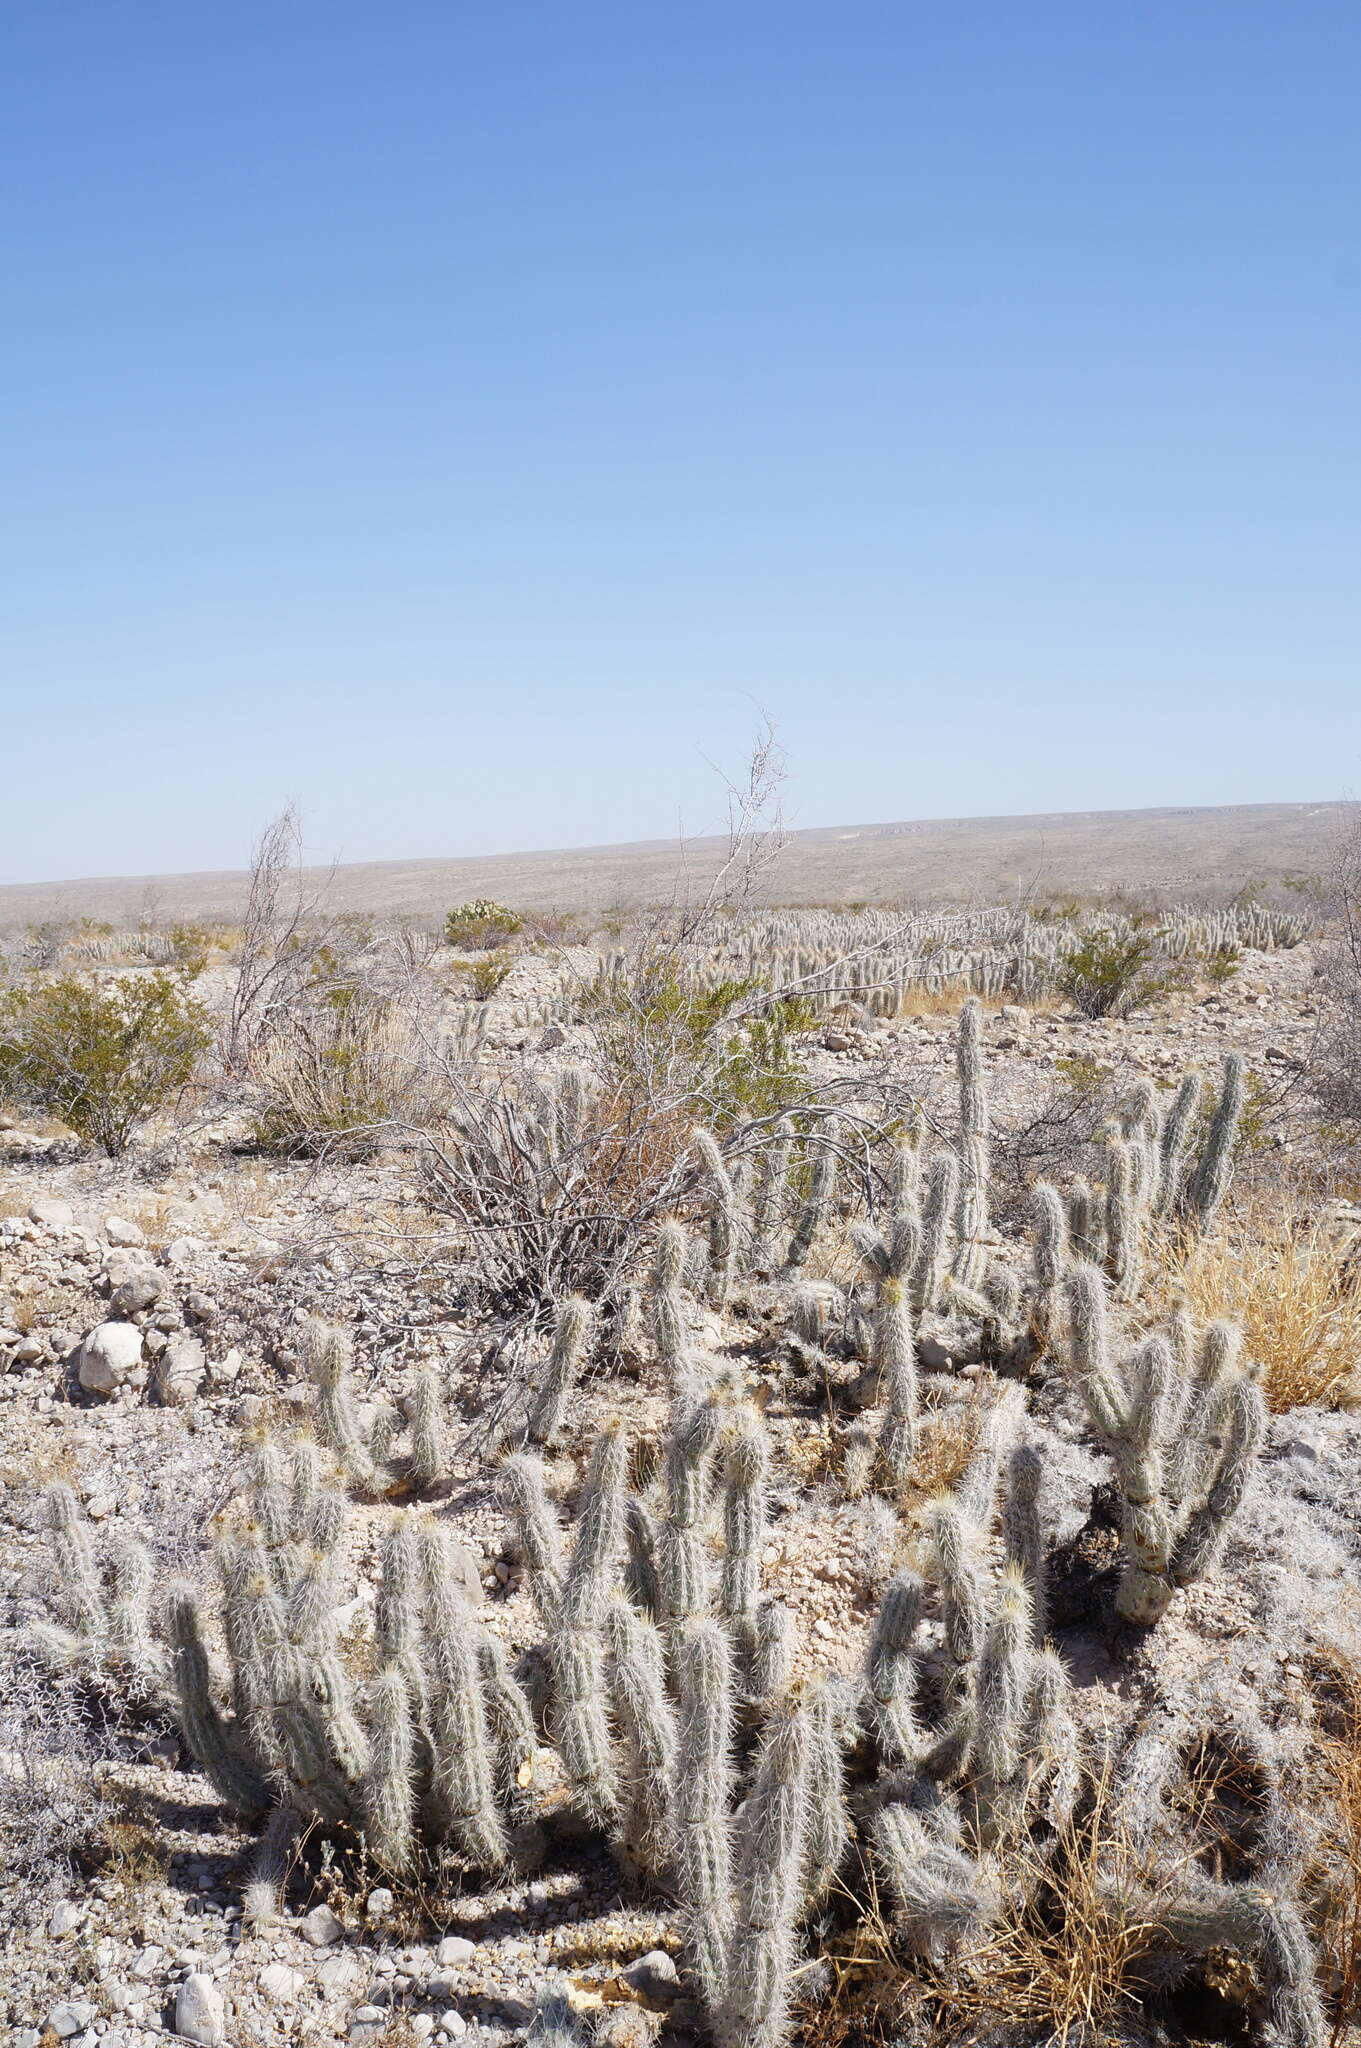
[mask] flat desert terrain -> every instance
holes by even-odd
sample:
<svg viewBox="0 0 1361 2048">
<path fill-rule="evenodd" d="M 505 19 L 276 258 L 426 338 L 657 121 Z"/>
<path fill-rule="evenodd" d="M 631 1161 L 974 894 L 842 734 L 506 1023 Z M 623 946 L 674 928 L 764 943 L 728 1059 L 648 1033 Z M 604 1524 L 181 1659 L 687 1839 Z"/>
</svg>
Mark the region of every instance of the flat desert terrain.
<svg viewBox="0 0 1361 2048">
<path fill-rule="evenodd" d="M 795 830 L 769 880 L 769 899 L 781 903 L 990 904 L 1014 899 L 1158 892 L 1173 896 L 1210 891 L 1230 894 L 1250 881 L 1271 882 L 1321 867 L 1345 806 L 1335 802 L 958 818 Z M 335 902 L 347 910 L 435 917 L 451 903 L 486 896 L 529 910 L 630 908 L 670 901 L 679 890 L 702 890 L 723 858 L 725 841 L 711 836 L 680 844 L 670 840 L 487 857 L 346 864 L 337 869 Z M 158 919 L 233 917 L 243 905 L 245 872 L 183 874 L 0 885 L 0 925 L 80 916 L 127 924 L 152 909 Z"/>
</svg>

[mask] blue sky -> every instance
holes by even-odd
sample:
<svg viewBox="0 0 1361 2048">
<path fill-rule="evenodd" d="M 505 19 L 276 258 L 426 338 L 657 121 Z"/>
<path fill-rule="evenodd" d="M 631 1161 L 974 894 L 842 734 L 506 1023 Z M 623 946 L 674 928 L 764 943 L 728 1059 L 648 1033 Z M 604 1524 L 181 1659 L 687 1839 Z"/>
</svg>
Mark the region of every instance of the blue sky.
<svg viewBox="0 0 1361 2048">
<path fill-rule="evenodd" d="M 1353 2 L 893 4 L 463 4 L 17 0 L 0 25 L 4 445 L 0 873 L 12 880 L 239 865 L 259 823 L 295 795 L 317 853 L 361 860 L 592 843 L 712 828 L 722 804 L 706 755 L 734 765 L 763 705 L 789 750 L 794 822 L 1331 797 L 1361 786 L 1361 12 Z"/>
</svg>

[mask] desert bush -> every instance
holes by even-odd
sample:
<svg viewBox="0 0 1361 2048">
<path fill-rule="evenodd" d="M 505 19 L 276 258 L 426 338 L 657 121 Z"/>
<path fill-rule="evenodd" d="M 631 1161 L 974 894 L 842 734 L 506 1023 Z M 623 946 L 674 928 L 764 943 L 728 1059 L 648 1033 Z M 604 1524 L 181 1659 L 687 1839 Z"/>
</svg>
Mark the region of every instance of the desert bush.
<svg viewBox="0 0 1361 2048">
<path fill-rule="evenodd" d="M 504 946 L 505 942 L 523 930 L 525 921 L 521 914 L 489 899 L 476 899 L 450 909 L 445 918 L 445 940 L 449 946 L 461 951 L 490 951 Z"/>
<path fill-rule="evenodd" d="M 455 970 L 460 988 L 470 999 L 483 1002 L 489 1000 L 500 988 L 507 978 L 514 963 L 512 955 L 505 949 L 490 950 L 471 963 L 457 963 Z"/>
<path fill-rule="evenodd" d="M 4 1881 L 39 1890 L 65 1882 L 95 1836 L 100 1820 L 99 1773 L 111 1747 L 97 1738 L 84 1713 L 78 1687 L 47 1672 L 29 1654 L 6 1643 L 0 1666 L 0 1870 Z"/>
<path fill-rule="evenodd" d="M 82 1139 L 116 1157 L 124 1151 L 138 1127 L 181 1095 L 210 1041 L 207 1015 L 174 975 L 159 972 L 101 982 L 80 975 L 19 985 L 0 999 L 0 1090 L 16 1101 L 56 1116 Z"/>
<path fill-rule="evenodd" d="M 805 998 L 777 995 L 755 979 L 727 979 L 708 986 L 696 984 L 673 954 L 660 953 L 629 962 L 628 971 L 601 976 L 586 992 L 581 1010 L 596 1029 L 607 1084 L 625 1094 L 650 1094 L 660 1086 L 720 1131 L 729 1131 L 745 1118 L 777 1115 L 793 1107 L 805 1093 L 805 1073 L 798 1040 L 818 1023 L 815 1010 Z"/>
<path fill-rule="evenodd" d="M 1361 1401 L 1361 1267 L 1354 1240 L 1324 1220 L 1305 1217 L 1276 1201 L 1261 1200 L 1235 1216 L 1221 1236 L 1197 1239 L 1172 1264 L 1167 1284 L 1200 1318 L 1226 1318 L 1242 1326 L 1248 1355 L 1260 1371 L 1267 1402 L 1276 1413 L 1298 1406 L 1351 1407 Z"/>
<path fill-rule="evenodd" d="M 246 1078 L 253 1109 L 253 1137 L 263 1148 L 287 1153 L 362 1156 L 400 1128 L 423 1128 L 437 1118 L 443 1097 L 442 1082 L 412 1008 L 395 998 L 350 982 L 322 988 L 276 1015 L 272 1030 L 257 1044 Z"/>
<path fill-rule="evenodd" d="M 1177 981 L 1176 971 L 1160 952 L 1156 933 L 1135 929 L 1123 934 L 1099 928 L 1086 934 L 1064 954 L 1057 978 L 1057 986 L 1087 1018 L 1126 1017 L 1168 991 Z"/>
<path fill-rule="evenodd" d="M 197 977 L 206 968 L 215 944 L 214 934 L 206 927 L 195 923 L 182 923 L 172 927 L 169 937 L 173 965 L 182 974 L 192 979 Z"/>
<path fill-rule="evenodd" d="M 1234 979 L 1240 969 L 1242 957 L 1241 948 L 1231 944 L 1222 944 L 1214 949 L 1208 957 L 1205 967 L 1205 977 L 1212 985 L 1222 986 Z"/>
</svg>

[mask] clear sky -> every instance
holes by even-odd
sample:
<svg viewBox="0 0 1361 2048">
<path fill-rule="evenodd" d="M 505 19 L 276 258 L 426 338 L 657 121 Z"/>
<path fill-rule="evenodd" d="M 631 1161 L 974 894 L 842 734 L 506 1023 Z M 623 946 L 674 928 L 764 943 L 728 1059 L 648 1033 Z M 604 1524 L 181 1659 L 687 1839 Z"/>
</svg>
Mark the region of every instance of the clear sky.
<svg viewBox="0 0 1361 2048">
<path fill-rule="evenodd" d="M 13 0 L 0 21 L 0 355 L 6 400 L 0 624 L 0 877 L 15 880 L 240 866 L 258 824 L 296 795 L 317 853 L 365 860 L 593 843 L 711 829 L 722 806 L 705 755 L 733 764 L 764 705 L 789 749 L 794 823 L 1336 796 L 1361 786 L 1361 17 L 1356 0 L 883 0 L 529 0 L 519 6 L 407 0 Z"/>
</svg>

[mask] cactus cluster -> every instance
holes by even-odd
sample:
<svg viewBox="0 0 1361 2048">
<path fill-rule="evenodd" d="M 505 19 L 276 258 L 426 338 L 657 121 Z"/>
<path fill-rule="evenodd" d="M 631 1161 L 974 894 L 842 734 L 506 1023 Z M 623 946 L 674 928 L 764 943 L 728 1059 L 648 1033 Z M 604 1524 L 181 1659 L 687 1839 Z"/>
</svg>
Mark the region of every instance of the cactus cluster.
<svg viewBox="0 0 1361 2048">
<path fill-rule="evenodd" d="M 435 1485 L 446 1475 L 447 1457 L 443 1394 L 437 1373 L 429 1366 L 417 1374 L 405 1412 L 389 1401 L 363 1405 L 355 1394 L 352 1341 L 344 1329 L 313 1315 L 301 1325 L 298 1341 L 299 1359 L 316 1389 L 316 1418 L 320 1436 L 337 1461 L 349 1486 L 362 1497 L 373 1498 Z"/>
<path fill-rule="evenodd" d="M 72 1493 L 54 1488 L 48 1512 L 65 1614 L 42 1638 L 53 1661 L 125 1668 L 175 1706 L 186 1743 L 226 1803 L 264 1826 L 247 1885 L 252 1916 L 269 1916 L 298 1830 L 311 1823 L 354 1830 L 377 1866 L 401 1878 L 515 1867 L 560 1824 L 606 1842 L 623 1870 L 675 1899 L 693 1984 L 721 2048 L 776 2048 L 787 2038 L 808 1930 L 871 1871 L 903 1953 L 934 1964 L 965 1955 L 1009 1914 L 1032 1907 L 1071 1843 L 1088 1780 L 1064 1663 L 1050 1640 L 1043 1436 L 1030 1433 L 1022 1381 L 1046 1358 L 1057 1360 L 1115 1470 L 1125 1556 L 1116 1612 L 1146 1627 L 1218 1556 L 1253 1471 L 1264 1422 L 1261 1392 L 1225 1324 L 1196 1331 L 1184 1313 L 1118 1357 L 1111 1308 L 1137 1293 L 1152 1229 L 1207 1229 L 1223 1197 L 1242 1098 L 1242 1067 L 1231 1058 L 1205 1117 L 1194 1077 L 1165 1102 L 1141 1086 L 1103 1137 L 1104 1179 L 1033 1190 L 1030 1274 L 1008 1263 L 989 1223 L 989 1114 L 979 1005 L 959 1023 L 957 1142 L 924 1152 L 919 1127 L 876 1158 L 867 1217 L 849 1230 L 860 1270 L 842 1285 L 812 1255 L 832 1229 L 853 1115 L 773 1123 L 752 1173 L 703 1127 L 689 1138 L 686 1223 L 668 1216 L 653 1231 L 648 1275 L 629 1274 L 628 1341 L 660 1364 L 670 1407 L 658 1442 L 608 1421 L 577 1468 L 567 1422 L 602 1310 L 579 1296 L 556 1297 L 548 1352 L 502 1440 L 520 1446 L 500 1469 L 502 1500 L 539 1618 L 541 1640 L 515 1662 L 465 1594 L 444 1522 L 408 1498 L 436 1487 L 447 1467 L 441 1386 L 425 1374 L 402 1408 L 360 1400 L 345 1334 L 313 1320 L 300 1333 L 322 1444 L 259 1437 L 243 1500 L 218 1531 L 216 1599 L 178 1585 L 154 1600 L 150 1564 L 134 1544 L 98 1563 Z M 839 1431 L 844 1486 L 891 1556 L 860 1671 L 851 1679 L 814 1669 L 789 1610 L 762 1586 L 774 1448 L 741 1370 L 705 1356 L 698 1335 L 748 1274 L 789 1325 L 787 1351 Z M 1284 1867 L 1249 1886 L 1186 1882 L 1163 1894 L 1105 1872 L 1111 1920 L 1137 1916 L 1185 1955 L 1227 1941 L 1254 1957 L 1282 2037 L 1312 2048 L 1318 2019 L 1312 1956 Z M 966 1460 L 950 1487 L 921 1504 L 920 1462 L 929 1408 L 960 1396 L 931 1366 L 985 1364 Z M 1168 1739 L 1125 1755 L 1118 1789 L 1132 1838 L 1166 1831 Z M 353 1571 L 349 1495 L 371 1503 L 382 1530 L 373 1617 L 340 1629 Z M 573 1156 L 589 1123 L 590 1085 L 568 1073 L 544 1095 L 553 1158 Z M 555 1990 L 541 2000 L 531 2039 L 575 2039 L 571 2010 Z M 1262 1734 L 1255 1768 L 1279 1791 Z"/>
<path fill-rule="evenodd" d="M 1098 1268 L 1081 1263 L 1067 1280 L 1070 1372 L 1095 1430 L 1111 1454 L 1123 1504 L 1122 1535 L 1127 1561 L 1117 1598 L 1118 1611 L 1128 1620 L 1151 1625 L 1164 1613 L 1176 1589 L 1202 1576 L 1218 1554 L 1253 1471 L 1265 1423 L 1265 1405 L 1257 1379 L 1237 1362 L 1238 1332 L 1223 1321 L 1207 1326 L 1192 1356 L 1189 1321 L 1180 1317 L 1172 1325 L 1178 1348 L 1164 1335 L 1152 1335 L 1118 1366 L 1111 1354 L 1105 1283 Z"/>
</svg>

